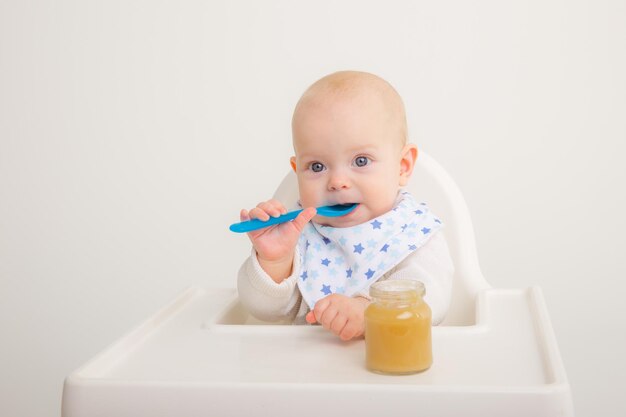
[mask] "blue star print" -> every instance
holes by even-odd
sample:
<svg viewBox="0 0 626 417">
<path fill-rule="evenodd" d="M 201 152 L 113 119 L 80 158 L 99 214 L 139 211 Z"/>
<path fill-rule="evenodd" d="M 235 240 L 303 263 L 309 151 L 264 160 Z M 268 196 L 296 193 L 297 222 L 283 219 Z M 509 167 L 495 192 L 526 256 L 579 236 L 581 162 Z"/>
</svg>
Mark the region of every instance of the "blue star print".
<svg viewBox="0 0 626 417">
<path fill-rule="evenodd" d="M 426 243 L 431 235 L 436 234 L 444 222 L 433 215 L 427 205 L 420 205 L 409 194 L 406 199 L 400 200 L 393 211 L 372 219 L 359 225 L 345 228 L 324 227 L 314 224 L 306 226 L 298 243 L 301 257 L 301 266 L 297 281 L 303 297 L 310 306 L 314 306 L 317 301 L 332 294 L 342 294 L 350 296 L 367 289 L 374 281 L 408 255 L 415 252 Z"/>
<path fill-rule="evenodd" d="M 354 247 L 354 253 L 358 253 L 361 254 L 361 253 L 364 249 L 360 242 L 358 245 L 353 245 Z"/>
<path fill-rule="evenodd" d="M 381 229 L 381 227 L 382 223 L 377 220 L 373 221 L 375 222 L 370 223 L 373 227 L 373 229 Z"/>
</svg>

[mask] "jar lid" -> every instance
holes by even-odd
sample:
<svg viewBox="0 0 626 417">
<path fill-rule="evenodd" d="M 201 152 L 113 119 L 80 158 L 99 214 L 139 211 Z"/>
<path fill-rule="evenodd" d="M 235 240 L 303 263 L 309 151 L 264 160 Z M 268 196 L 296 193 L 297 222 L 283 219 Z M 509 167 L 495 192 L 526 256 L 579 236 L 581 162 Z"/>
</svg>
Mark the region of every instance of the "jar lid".
<svg viewBox="0 0 626 417">
<path fill-rule="evenodd" d="M 379 281 L 371 285 L 369 292 L 371 297 L 384 297 L 403 298 L 417 295 L 423 297 L 425 293 L 425 286 L 421 281 L 406 279 L 398 279 L 392 280 Z"/>
</svg>

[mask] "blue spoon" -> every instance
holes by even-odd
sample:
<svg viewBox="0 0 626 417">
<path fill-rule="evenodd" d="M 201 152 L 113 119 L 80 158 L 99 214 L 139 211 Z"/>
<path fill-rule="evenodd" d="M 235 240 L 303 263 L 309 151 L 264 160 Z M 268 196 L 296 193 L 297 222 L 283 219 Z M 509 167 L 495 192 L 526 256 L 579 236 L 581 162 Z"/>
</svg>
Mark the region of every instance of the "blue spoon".
<svg viewBox="0 0 626 417">
<path fill-rule="evenodd" d="M 230 225 L 229 229 L 234 232 L 239 233 L 244 233 L 268 227 L 274 225 L 294 220 L 303 210 L 298 210 L 292 211 L 277 217 L 271 217 L 266 221 L 262 221 L 258 219 L 254 219 Z M 358 204 L 354 203 L 353 204 L 324 206 L 316 208 L 318 215 L 329 217 L 338 217 L 348 214 L 356 208 Z"/>
</svg>

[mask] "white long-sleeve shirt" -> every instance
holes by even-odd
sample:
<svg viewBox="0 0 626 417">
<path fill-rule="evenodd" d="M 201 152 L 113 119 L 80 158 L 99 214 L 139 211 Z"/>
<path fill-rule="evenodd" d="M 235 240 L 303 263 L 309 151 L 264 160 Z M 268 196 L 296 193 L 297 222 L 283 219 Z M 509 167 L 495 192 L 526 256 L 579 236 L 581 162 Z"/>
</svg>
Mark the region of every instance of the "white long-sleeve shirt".
<svg viewBox="0 0 626 417">
<path fill-rule="evenodd" d="M 280 283 L 276 283 L 261 267 L 257 259 L 256 252 L 253 247 L 251 254 L 242 265 L 238 274 L 238 291 L 241 302 L 252 315 L 261 320 L 271 322 L 290 322 L 296 324 L 304 324 L 306 314 L 311 310 L 300 293 L 297 283 L 297 278 L 300 274 L 300 254 L 296 251 L 291 275 Z M 382 276 L 378 280 L 397 279 L 409 279 L 421 281 L 424 285 L 426 290 L 424 299 L 431 309 L 433 325 L 439 324 L 444 318 L 449 306 L 451 296 L 454 268 L 443 232 L 437 232 L 424 245 L 413 252 Z M 367 297 L 366 292 L 354 295 Z"/>
</svg>

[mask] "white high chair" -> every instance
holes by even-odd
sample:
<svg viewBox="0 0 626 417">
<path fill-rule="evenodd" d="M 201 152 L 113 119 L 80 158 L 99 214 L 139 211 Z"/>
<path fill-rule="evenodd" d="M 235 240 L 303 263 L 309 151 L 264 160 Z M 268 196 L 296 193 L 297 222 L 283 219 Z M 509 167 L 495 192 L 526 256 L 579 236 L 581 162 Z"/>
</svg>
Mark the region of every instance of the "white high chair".
<svg viewBox="0 0 626 417">
<path fill-rule="evenodd" d="M 427 154 L 421 151 L 409 188 L 418 201 L 426 201 L 446 225 L 444 230 L 456 268 L 451 308 L 442 325 L 433 328 L 433 366 L 423 373 L 407 376 L 386 376 L 368 372 L 364 365 L 364 340 L 345 343 L 319 326 L 288 326 L 261 322 L 251 317 L 238 301 L 235 289 L 190 289 L 125 337 L 67 377 L 64 388 L 62 413 L 64 417 L 93 416 L 236 416 L 256 414 L 276 416 L 342 415 L 348 410 L 358 416 L 403 415 L 474 416 L 573 416 L 571 393 L 541 291 L 537 287 L 515 290 L 492 289 L 480 273 L 471 220 L 462 195 L 448 174 Z M 274 195 L 287 206 L 295 204 L 297 190 L 295 175 L 289 173 Z"/>
</svg>

